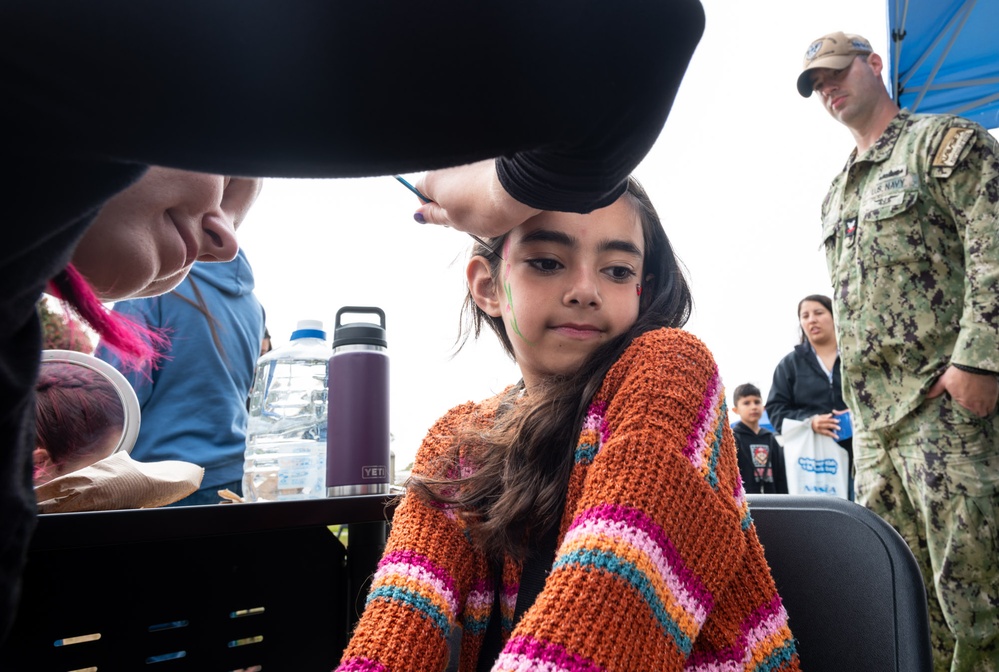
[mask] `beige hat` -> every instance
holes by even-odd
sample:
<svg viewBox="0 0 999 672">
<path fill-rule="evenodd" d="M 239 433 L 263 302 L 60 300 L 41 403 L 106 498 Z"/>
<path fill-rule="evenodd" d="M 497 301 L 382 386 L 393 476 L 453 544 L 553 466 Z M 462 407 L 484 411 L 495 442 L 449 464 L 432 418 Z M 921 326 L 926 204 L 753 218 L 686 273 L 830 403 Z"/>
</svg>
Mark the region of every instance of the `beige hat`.
<svg viewBox="0 0 999 672">
<path fill-rule="evenodd" d="M 848 67 L 857 55 L 869 54 L 873 52 L 870 42 L 862 36 L 840 32 L 833 32 L 813 41 L 805 53 L 803 63 L 803 70 L 797 80 L 797 89 L 802 96 L 808 98 L 812 93 L 812 85 L 809 71 L 818 68 L 827 68 L 838 70 Z"/>
</svg>

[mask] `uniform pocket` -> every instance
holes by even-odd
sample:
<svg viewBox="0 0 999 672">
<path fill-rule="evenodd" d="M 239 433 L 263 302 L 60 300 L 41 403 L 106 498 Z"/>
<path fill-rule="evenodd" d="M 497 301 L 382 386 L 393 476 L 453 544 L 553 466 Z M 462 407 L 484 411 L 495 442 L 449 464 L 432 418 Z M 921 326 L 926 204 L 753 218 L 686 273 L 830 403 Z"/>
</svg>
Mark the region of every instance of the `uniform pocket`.
<svg viewBox="0 0 999 672">
<path fill-rule="evenodd" d="M 843 235 L 842 229 L 839 218 L 830 216 L 823 220 L 821 239 L 822 237 L 822 248 L 825 253 L 827 264 L 827 268 L 831 275 L 836 275 L 837 258 L 840 252 L 838 248 L 840 244 L 839 237 Z"/>
<path fill-rule="evenodd" d="M 828 252 L 835 243 L 835 239 L 839 225 L 839 219 L 835 217 L 830 217 L 823 221 L 821 235 L 824 246 Z"/>
<path fill-rule="evenodd" d="M 860 240 L 864 257 L 871 266 L 888 266 L 896 264 L 917 262 L 926 259 L 925 243 L 917 207 L 919 193 L 914 190 L 907 191 L 899 190 L 873 198 L 865 199 L 861 207 L 861 222 L 859 228 Z"/>
<path fill-rule="evenodd" d="M 958 456 L 969 461 L 967 466 L 977 470 L 976 464 L 983 459 L 993 466 L 983 468 L 974 480 L 983 482 L 999 483 L 999 450 L 996 446 L 999 442 L 999 424 L 995 410 L 984 418 L 976 416 L 973 412 L 963 407 L 948 394 L 944 393 L 933 399 L 928 399 L 924 401 L 938 421 L 942 435 L 933 442 L 952 460 Z M 995 470 L 995 474 L 988 478 L 982 478 L 982 473 Z"/>
</svg>

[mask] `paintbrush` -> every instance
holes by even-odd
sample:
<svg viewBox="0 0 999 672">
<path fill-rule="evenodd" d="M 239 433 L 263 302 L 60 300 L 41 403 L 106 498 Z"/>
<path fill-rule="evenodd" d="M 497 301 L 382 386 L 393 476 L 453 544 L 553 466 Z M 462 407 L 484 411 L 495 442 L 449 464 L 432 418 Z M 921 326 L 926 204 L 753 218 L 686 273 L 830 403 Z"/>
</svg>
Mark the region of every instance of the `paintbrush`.
<svg viewBox="0 0 999 672">
<path fill-rule="evenodd" d="M 400 175 L 396 175 L 393 177 L 425 203 L 431 203 L 434 201 L 423 194 L 413 185 Z M 481 238 L 473 234 L 468 233 L 473 239 L 498 257 L 502 258 L 495 249 Z"/>
</svg>

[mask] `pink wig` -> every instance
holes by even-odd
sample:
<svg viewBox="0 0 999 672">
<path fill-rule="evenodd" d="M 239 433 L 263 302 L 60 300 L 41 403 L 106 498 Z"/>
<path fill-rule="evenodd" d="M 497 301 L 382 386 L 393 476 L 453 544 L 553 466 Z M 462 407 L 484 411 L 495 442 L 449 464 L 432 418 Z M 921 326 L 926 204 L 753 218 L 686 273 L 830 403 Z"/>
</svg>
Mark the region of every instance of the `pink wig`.
<svg viewBox="0 0 999 672">
<path fill-rule="evenodd" d="M 155 369 L 170 341 L 163 332 L 143 326 L 118 313 L 107 310 L 88 282 L 73 265 L 69 265 L 49 281 L 47 291 L 62 302 L 64 306 L 70 309 L 100 335 L 101 342 L 119 357 L 128 370 L 138 370 L 148 365 Z"/>
</svg>

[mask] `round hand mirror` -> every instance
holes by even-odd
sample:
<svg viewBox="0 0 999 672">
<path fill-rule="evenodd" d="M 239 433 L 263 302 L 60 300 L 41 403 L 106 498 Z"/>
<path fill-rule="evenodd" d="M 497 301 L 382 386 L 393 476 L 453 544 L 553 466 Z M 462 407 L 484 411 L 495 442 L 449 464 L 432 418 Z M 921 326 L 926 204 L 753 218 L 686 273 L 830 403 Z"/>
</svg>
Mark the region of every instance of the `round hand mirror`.
<svg viewBox="0 0 999 672">
<path fill-rule="evenodd" d="M 70 350 L 43 350 L 37 390 L 38 423 L 58 422 L 62 428 L 73 432 L 71 439 L 76 440 L 87 434 L 101 435 L 104 447 L 99 459 L 120 451 L 130 452 L 135 443 L 140 427 L 140 408 L 135 392 L 124 376 L 110 364 L 91 355 Z M 75 394 L 56 397 L 59 401 L 47 402 L 49 393 L 46 388 L 54 390 L 62 386 L 66 380 L 65 387 L 73 386 Z M 92 426 L 97 422 L 96 418 L 115 418 L 103 422 L 116 425 L 119 417 L 121 426 Z M 47 403 L 55 409 L 48 415 L 42 407 Z M 107 450 L 116 435 L 118 437 L 112 450 Z M 86 403 L 86 411 L 78 407 L 81 400 Z M 115 400 L 120 404 L 120 409 L 111 406 Z M 77 408 L 70 407 L 75 399 Z"/>
</svg>

